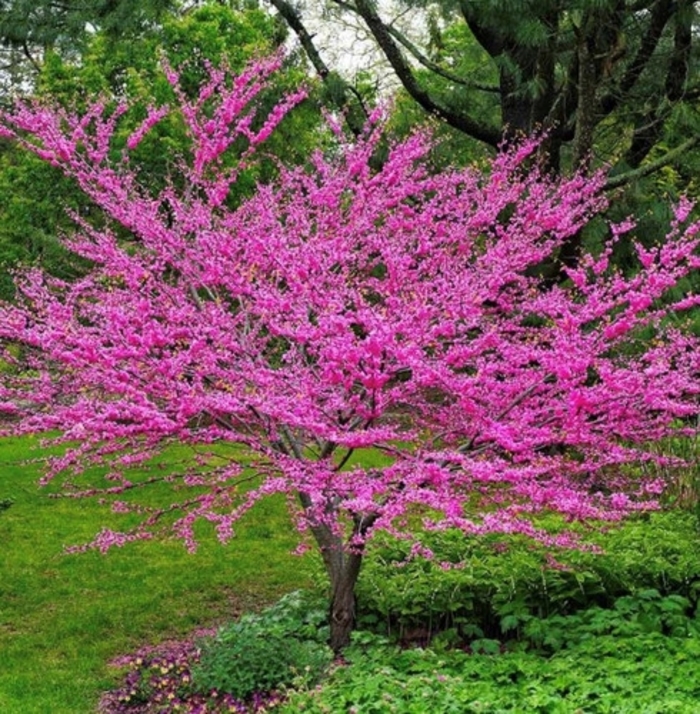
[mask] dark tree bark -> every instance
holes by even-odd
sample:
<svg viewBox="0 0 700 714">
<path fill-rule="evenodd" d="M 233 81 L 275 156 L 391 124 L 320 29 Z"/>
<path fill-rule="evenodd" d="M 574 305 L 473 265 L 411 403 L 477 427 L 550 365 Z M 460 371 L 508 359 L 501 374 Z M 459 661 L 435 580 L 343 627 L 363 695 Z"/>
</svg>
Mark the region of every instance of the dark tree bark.
<svg viewBox="0 0 700 714">
<path fill-rule="evenodd" d="M 597 118 L 596 95 L 596 51 L 587 28 L 582 28 L 577 37 L 578 96 L 573 151 L 573 160 L 575 166 L 586 166 L 590 161 L 593 146 L 593 137 Z M 592 18 L 588 18 L 587 23 L 592 22 Z"/>
<path fill-rule="evenodd" d="M 633 170 L 642 164 L 663 138 L 674 107 L 700 93 L 700 72 L 693 49 L 700 40 L 695 4 L 690 0 L 592 0 L 574 8 L 563 0 L 542 0 L 522 4 L 522 13 L 506 12 L 513 4 L 501 6 L 497 1 L 460 0 L 448 21 L 465 23 L 497 75 L 500 121 L 494 124 L 473 113 L 473 104 L 463 100 L 452 101 L 429 80 L 431 75 L 474 92 L 493 92 L 494 88 L 473 83 L 451 65 L 432 58 L 429 50 L 415 47 L 390 20 L 381 15 L 376 0 L 328 0 L 334 5 L 361 18 L 407 93 L 429 114 L 493 148 L 505 137 L 526 134 L 544 128 L 549 132 L 545 149 L 552 172 L 578 169 L 582 161 L 620 159 Z M 303 12 L 289 21 L 321 77 L 324 71 L 315 48 L 309 48 L 303 25 Z M 616 146 L 606 155 L 595 155 L 600 150 L 597 135 L 602 126 L 627 147 Z M 669 146 L 668 162 L 674 161 L 673 146 Z M 527 38 L 528 25 L 538 30 Z M 289 0 L 270 0 L 277 7 Z"/>
<path fill-rule="evenodd" d="M 318 547 L 329 579 L 330 589 L 329 621 L 330 627 L 329 646 L 338 654 L 350 643 L 350 637 L 356 621 L 356 601 L 355 588 L 360 573 L 365 547 L 353 543 L 357 536 L 364 537 L 376 519 L 375 514 L 356 514 L 353 518 L 352 534 L 346 544 L 338 534 L 333 532 L 327 525 L 311 523 L 310 528 Z M 311 511 L 312 502 L 309 494 L 299 493 L 299 500 L 303 508 L 307 513 Z M 328 504 L 329 509 L 333 509 L 333 504 Z"/>
<path fill-rule="evenodd" d="M 342 651 L 350 642 L 350 637 L 356 621 L 356 603 L 355 588 L 359 575 L 363 557 L 362 552 L 342 553 L 342 551 L 333 555 L 329 576 L 331 585 L 331 597 L 329 617 L 330 623 L 330 637 L 329 644 L 335 653 Z"/>
<path fill-rule="evenodd" d="M 501 138 L 501 133 L 498 129 L 473 118 L 469 113 L 456 111 L 431 96 L 417 80 L 415 74 L 388 29 L 375 9 L 373 0 L 356 0 L 356 8 L 404 87 L 417 103 L 429 113 L 445 121 L 452 126 L 489 145 L 496 146 Z"/>
</svg>

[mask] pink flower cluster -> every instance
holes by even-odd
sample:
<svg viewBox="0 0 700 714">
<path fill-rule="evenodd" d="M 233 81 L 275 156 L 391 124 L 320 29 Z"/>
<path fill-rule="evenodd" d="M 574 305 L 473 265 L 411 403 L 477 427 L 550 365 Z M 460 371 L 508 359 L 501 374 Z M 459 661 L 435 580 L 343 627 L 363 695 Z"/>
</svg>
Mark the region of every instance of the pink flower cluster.
<svg viewBox="0 0 700 714">
<path fill-rule="evenodd" d="M 423 512 L 428 527 L 525 533 L 541 539 L 529 516 L 540 510 L 557 511 L 572 519 L 617 518 L 630 510 L 651 507 L 659 484 L 647 485 L 631 466 L 658 458 L 649 445 L 678 429 L 698 411 L 700 352 L 697 339 L 684 327 L 699 295 L 673 303 L 669 290 L 698 267 L 698 230 L 685 203 L 678 207 L 676 220 L 656 249 L 638 248 L 640 269 L 629 278 L 610 265 L 610 250 L 583 256 L 560 284 L 544 287 L 537 266 L 556 258 L 559 247 L 605 207 L 601 175 L 554 178 L 538 170 L 534 140 L 503 151 L 485 171 L 473 169 L 429 173 L 425 159 L 433 140 L 425 131 L 390 146 L 381 168 L 372 161 L 382 137 L 381 120 L 369 125 L 363 138 L 346 140 L 336 130 L 334 147 L 312 154 L 306 167 L 281 167 L 277 178 L 234 206 L 226 199 L 237 165 L 220 157 L 247 140 L 241 159 L 246 163 L 304 92 L 287 97 L 265 117 L 254 100 L 280 62 L 278 57 L 252 66 L 236 79 L 217 69 L 194 101 L 178 91 L 178 106 L 155 108 L 127 142 L 122 161 L 110 163 L 109 150 L 123 107 L 111 112 L 98 102 L 83 117 L 31 103 L 0 115 L 0 132 L 63 169 L 103 211 L 108 223 L 96 227 L 81 219 L 68 247 L 94 264 L 88 275 L 69 284 L 32 269 L 17 276 L 18 300 L 0 307 L 0 338 L 9 348 L 3 358 L 16 367 L 0 388 L 2 409 L 22 416 L 12 429 L 25 434 L 59 430 L 68 449 L 48 475 L 106 463 L 119 474 L 173 444 L 217 451 L 183 467 L 173 506 L 146 515 L 140 535 L 156 527 L 164 514 L 178 513 L 174 531 L 194 548 L 194 521 L 203 518 L 215 524 L 223 541 L 235 535 L 234 524 L 259 499 L 278 492 L 301 496 L 295 509 L 301 528 L 328 528 L 359 546 L 373 529 L 410 530 L 408 516 Z M 192 152 L 175 163 L 182 175 L 154 197 L 130 161 L 130 151 L 167 112 L 177 112 L 188 127 Z M 140 483 L 116 476 L 110 490 L 123 500 Z M 94 544 L 101 548 L 124 542 L 126 536 L 104 532 Z M 626 224 L 612 228 L 612 240 L 630 240 Z M 164 474 L 151 480 L 175 480 L 178 474 Z M 248 489 L 252 469 L 259 481 Z M 167 72 L 177 90 L 177 72 Z"/>
<path fill-rule="evenodd" d="M 241 701 L 229 694 L 213 690 L 204 694 L 196 692 L 192 684 L 192 667 L 199 662 L 200 651 L 194 642 L 186 640 L 165 643 L 155 648 L 144 648 L 132 656 L 122 657 L 113 665 L 127 668 L 123 683 L 119 688 L 105 693 L 101 698 L 98 707 L 99 714 L 237 714 L 260 714 L 274 710 L 283 700 L 282 695 L 274 692 L 255 692 L 248 701 Z"/>
</svg>

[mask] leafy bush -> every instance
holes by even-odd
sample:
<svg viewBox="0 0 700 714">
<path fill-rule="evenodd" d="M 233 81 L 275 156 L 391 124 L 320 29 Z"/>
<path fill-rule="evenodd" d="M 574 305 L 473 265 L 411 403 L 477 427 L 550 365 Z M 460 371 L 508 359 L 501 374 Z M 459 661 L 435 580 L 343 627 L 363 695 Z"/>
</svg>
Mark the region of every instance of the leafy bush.
<svg viewBox="0 0 700 714">
<path fill-rule="evenodd" d="M 198 662 L 199 651 L 191 640 L 165 642 L 155 647 L 144 647 L 135 655 L 120 659 L 120 664 L 128 667 L 122 686 L 103 694 L 97 708 L 98 714 L 171 714 L 176 711 L 182 714 L 229 714 L 233 712 L 240 714 L 261 714 L 270 710 L 280 701 L 280 696 L 274 693 L 257 693 L 245 700 L 239 699 L 227 693 L 216 690 L 197 693 L 193 691 L 191 669 Z"/>
<path fill-rule="evenodd" d="M 679 595 L 662 596 L 658 591 L 651 589 L 640 592 L 633 596 L 626 596 L 618 599 L 612 608 L 607 609 L 592 607 L 571 616 L 554 615 L 544 619 L 530 618 L 524 625 L 523 631 L 524 641 L 548 652 L 555 652 L 576 646 L 597 637 L 608 636 L 619 638 L 656 633 L 678 638 L 700 634 L 700 623 L 690 614 L 690 602 Z"/>
<path fill-rule="evenodd" d="M 295 592 L 262 614 L 243 617 L 240 629 L 232 625 L 223 629 L 203 650 L 213 652 L 219 642 L 230 641 L 239 658 L 230 657 L 225 671 L 211 672 L 226 659 L 210 660 L 203 672 L 198 660 L 204 652 L 186 643 L 134 658 L 125 686 L 102 699 L 102 714 L 128 714 L 132 711 L 166 714 L 172 712 L 230 711 L 258 713 L 280 706 L 280 714 L 347 712 L 354 714 L 458 714 L 524 712 L 562 714 L 579 711 L 589 714 L 662 713 L 695 714 L 700 696 L 700 682 L 693 672 L 700 653 L 700 622 L 688 609 L 689 601 L 677 595 L 663 595 L 652 589 L 618 599 L 610 609 L 593 607 L 573 615 L 531 619 L 523 625 L 526 641 L 507 647 L 495 640 L 482 638 L 464 649 L 400 648 L 386 638 L 364 631 L 355 632 L 352 644 L 345 652 L 347 665 L 336 666 L 320 685 L 311 689 L 323 671 L 290 677 L 291 665 L 284 672 L 278 664 L 289 656 L 284 642 L 293 641 L 322 649 L 320 640 L 327 636 L 323 612 L 309 607 L 308 599 Z M 300 689 L 274 693 L 261 690 L 290 684 Z M 277 647 L 256 649 L 262 637 Z M 204 692 L 196 673 L 208 675 Z M 323 672 L 329 664 L 329 653 L 325 650 Z M 244 633 L 238 638 L 229 634 L 235 630 Z M 273 684 L 273 673 L 282 678 Z M 302 666 L 303 654 L 295 666 Z"/>
<path fill-rule="evenodd" d="M 517 537 L 488 537 L 467 539 L 457 531 L 427 534 L 425 540 L 434 555 L 433 560 L 408 559 L 410 545 L 386 537 L 376 543 L 372 555 L 365 564 L 358 588 L 361 625 L 395 634 L 404 641 L 423 644 L 437 635 L 454 643 L 464 639 L 520 637 L 520 626 L 531 619 L 575 613 L 592 607 L 611 609 L 619 599 L 652 589 L 661 596 L 676 595 L 688 601 L 688 607 L 696 605 L 700 596 L 700 545 L 695 518 L 691 514 L 675 511 L 641 516 L 602 534 L 585 535 L 604 552 L 576 551 L 559 552 L 555 564 L 542 547 Z"/>
<path fill-rule="evenodd" d="M 430 649 L 398 647 L 387 638 L 365 630 L 355 633 L 352 644 L 344 653 L 348 664 L 330 669 L 331 654 L 323 644 L 328 635 L 325 606 L 315 607 L 309 597 L 295 592 L 259 615 L 247 615 L 189 653 L 184 663 L 173 658 L 144 659 L 130 681 L 112 698 L 121 704 L 104 712 L 126 714 L 146 702 L 157 707 L 159 701 L 180 701 L 184 711 L 225 711 L 258 712 L 277 704 L 285 714 L 343 712 L 358 714 L 448 714 L 528 712 L 554 714 L 696 713 L 700 684 L 693 669 L 700 654 L 700 619 L 697 606 L 700 571 L 696 525 L 692 516 L 676 511 L 641 517 L 597 538 L 605 553 L 567 552 L 558 554 L 560 566 L 553 566 L 541 549 L 518 539 L 471 539 L 449 532 L 430 535 L 435 559 L 407 561 L 403 543 L 387 540 L 377 544 L 360 589 L 366 595 L 363 619 L 376 626 L 380 620 L 400 629 L 405 645 L 430 640 Z M 448 570 L 440 567 L 444 560 L 460 566 Z M 430 621 L 434 630 L 425 637 Z"/>
<path fill-rule="evenodd" d="M 700 696 L 700 683 L 695 672 L 697 659 L 700 655 L 700 638 L 669 638 L 657 633 L 624 637 L 603 635 L 583 641 L 550 657 L 524 651 L 508 652 L 497 655 L 471 654 L 458 650 L 440 652 L 430 649 L 400 649 L 377 637 L 358 632 L 353 645 L 345 652 L 350 666 L 337 668 L 327 682 L 316 691 L 293 694 L 281 710 L 284 714 L 339 712 L 360 714 L 449 714 L 528 712 L 534 714 L 569 714 L 578 710 L 590 714 L 651 714 L 660 713 L 695 714 Z"/>
<path fill-rule="evenodd" d="M 5 499 L 0 499 L 0 512 L 1 512 L 8 509 L 14 503 L 14 499 L 10 498 L 3 498 Z"/>
<path fill-rule="evenodd" d="M 202 642 L 199 663 L 193 667 L 193 685 L 196 691 L 204 692 L 214 690 L 228 693 L 240 699 L 245 699 L 257 692 L 266 692 L 292 685 L 314 685 L 326 671 L 332 659 L 332 653 L 325 643 L 328 638 L 327 616 L 325 610 L 312 607 L 307 597 L 298 591 L 286 595 L 275 605 L 259 614 L 247 614 L 238 621 L 222 627 L 214 637 Z"/>
</svg>

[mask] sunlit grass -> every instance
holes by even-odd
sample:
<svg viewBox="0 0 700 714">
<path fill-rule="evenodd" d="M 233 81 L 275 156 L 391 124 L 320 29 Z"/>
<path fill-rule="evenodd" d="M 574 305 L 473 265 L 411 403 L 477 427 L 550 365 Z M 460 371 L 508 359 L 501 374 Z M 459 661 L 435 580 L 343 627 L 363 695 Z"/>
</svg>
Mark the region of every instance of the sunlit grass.
<svg viewBox="0 0 700 714">
<path fill-rule="evenodd" d="M 186 635 L 194 629 L 227 620 L 241 611 L 260 607 L 284 592 L 310 584 L 312 561 L 291 555 L 297 540 L 281 497 L 261 502 L 242 522 L 235 539 L 224 548 L 206 531 L 197 554 L 189 555 L 180 542 L 145 542 L 110 551 L 107 555 L 91 552 L 81 555 L 64 555 L 64 546 L 88 541 L 104 526 L 119 527 L 118 517 L 92 499 L 54 499 L 37 485 L 41 466 L 20 463 L 30 455 L 28 440 L 7 439 L 0 441 L 0 499 L 13 498 L 13 506 L 0 513 L 0 543 L 2 547 L 2 568 L 0 572 L 0 711 L 4 714 L 78 714 L 93 712 L 100 692 L 113 684 L 115 675 L 108 665 L 110 659 L 146 644 Z"/>
</svg>

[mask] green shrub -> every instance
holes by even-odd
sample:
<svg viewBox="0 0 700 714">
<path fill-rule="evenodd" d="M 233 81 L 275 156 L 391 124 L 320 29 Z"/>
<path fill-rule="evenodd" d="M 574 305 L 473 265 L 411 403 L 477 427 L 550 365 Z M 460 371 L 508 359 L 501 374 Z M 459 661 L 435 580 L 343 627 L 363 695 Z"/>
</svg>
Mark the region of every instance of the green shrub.
<svg viewBox="0 0 700 714">
<path fill-rule="evenodd" d="M 324 609 L 312 607 L 307 597 L 298 591 L 286 595 L 275 605 L 259 614 L 246 614 L 238 621 L 222 627 L 214 637 L 200 642 L 201 654 L 199 662 L 192 670 L 194 689 L 200 692 L 215 690 L 227 693 L 244 700 L 256 692 L 268 692 L 288 686 L 312 686 L 324 675 L 332 659 L 332 653 L 325 643 L 328 638 L 327 615 Z"/>
<path fill-rule="evenodd" d="M 688 607 L 696 606 L 700 595 L 700 541 L 695 518 L 690 514 L 675 510 L 643 516 L 601 533 L 589 533 L 584 535 L 604 552 L 568 551 L 556 553 L 557 564 L 553 564 L 545 549 L 523 538 L 494 536 L 467 538 L 457 531 L 426 534 L 425 543 L 435 553 L 432 560 L 407 560 L 410 545 L 386 537 L 377 541 L 365 563 L 358 587 L 361 625 L 369 628 L 394 634 L 404 641 L 423 644 L 437 635 L 453 644 L 461 640 L 519 638 L 523 624 L 533 618 L 572 614 L 592 607 L 611 608 L 621 598 L 654 589 L 661 596 L 676 595 L 688 601 Z"/>
<path fill-rule="evenodd" d="M 662 596 L 658 591 L 650 589 L 617 599 L 612 608 L 592 607 L 569 616 L 553 615 L 547 618 L 530 618 L 523 623 L 522 641 L 525 645 L 534 646 L 541 652 L 549 654 L 568 648 L 572 648 L 598 637 L 628 638 L 655 633 L 673 638 L 683 638 L 700 635 L 700 624 L 692 611 L 688 600 L 679 595 Z"/>
</svg>

